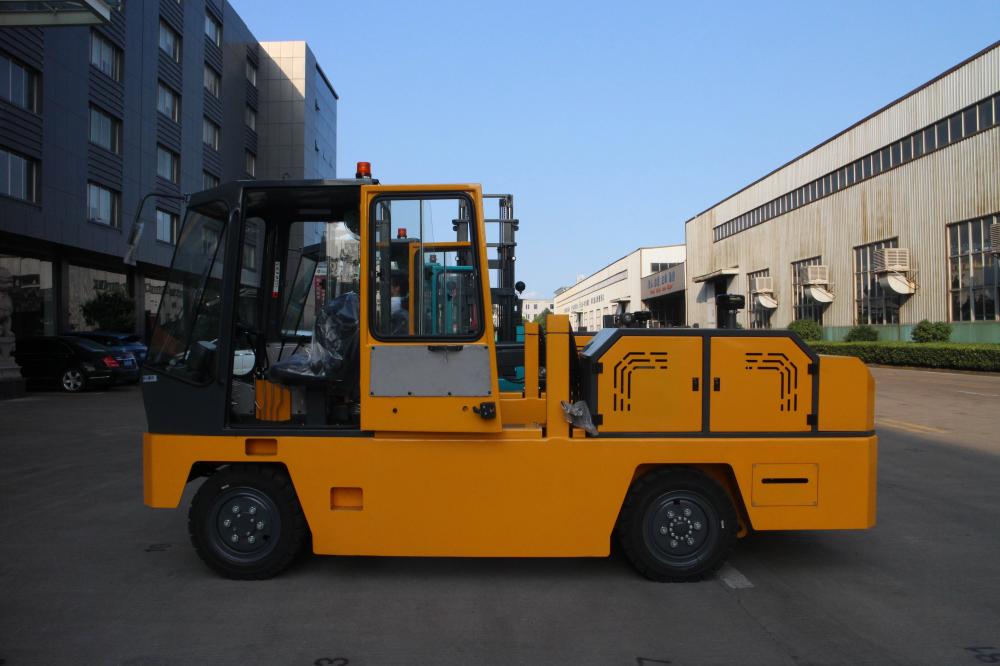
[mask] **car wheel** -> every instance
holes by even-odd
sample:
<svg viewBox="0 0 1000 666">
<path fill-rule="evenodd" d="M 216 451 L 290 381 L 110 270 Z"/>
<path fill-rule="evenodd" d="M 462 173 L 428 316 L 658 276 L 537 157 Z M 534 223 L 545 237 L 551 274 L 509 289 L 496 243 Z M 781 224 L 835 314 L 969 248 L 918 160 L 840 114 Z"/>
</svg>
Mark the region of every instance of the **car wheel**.
<svg viewBox="0 0 1000 666">
<path fill-rule="evenodd" d="M 308 535 L 306 521 L 290 479 L 281 468 L 259 465 L 233 465 L 218 472 L 206 480 L 195 495 L 189 513 L 189 531 L 192 542 L 200 557 L 212 568 L 226 577 L 237 579 L 262 579 L 272 577 L 286 568 L 301 551 Z"/>
<path fill-rule="evenodd" d="M 666 468 L 644 475 L 635 481 L 627 494 L 618 526 L 620 542 L 629 560 L 640 573 L 654 581 L 673 582 L 698 580 L 718 569 L 725 560 L 733 545 L 738 527 L 736 512 L 727 493 L 720 485 L 700 471 L 688 468 Z"/>
<path fill-rule="evenodd" d="M 60 383 L 61 387 L 65 392 L 76 393 L 83 391 L 87 383 L 86 377 L 81 369 L 76 367 L 72 367 L 65 370 L 60 378 Z"/>
</svg>

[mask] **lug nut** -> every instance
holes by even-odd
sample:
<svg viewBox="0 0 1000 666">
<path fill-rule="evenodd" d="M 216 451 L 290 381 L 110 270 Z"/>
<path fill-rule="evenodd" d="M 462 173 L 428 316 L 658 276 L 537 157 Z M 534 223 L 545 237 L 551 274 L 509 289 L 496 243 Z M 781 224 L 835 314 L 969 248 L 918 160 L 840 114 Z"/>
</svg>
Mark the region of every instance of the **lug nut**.
<svg viewBox="0 0 1000 666">
<path fill-rule="evenodd" d="M 250 515 L 254 515 L 256 513 L 257 509 L 257 507 L 252 505 L 249 509 L 249 513 Z"/>
<path fill-rule="evenodd" d="M 228 527 L 227 528 L 231 526 L 231 520 L 227 518 L 223 522 L 224 527 Z"/>
<path fill-rule="evenodd" d="M 689 508 L 685 508 L 684 511 L 684 515 L 686 516 L 690 516 L 692 512 L 691 511 Z"/>
<path fill-rule="evenodd" d="M 255 536 L 252 535 L 248 537 L 248 542 L 251 544 L 255 543 Z"/>
<path fill-rule="evenodd" d="M 234 543 L 238 543 L 239 539 L 238 535 L 234 533 L 231 537 L 231 541 Z"/>
<path fill-rule="evenodd" d="M 670 547 L 672 548 L 676 548 L 678 545 L 678 541 L 674 539 L 673 538 L 670 542 Z"/>
<path fill-rule="evenodd" d="M 256 524 L 256 529 L 258 530 L 262 530 L 264 526 L 264 522 L 262 521 L 258 521 Z"/>
<path fill-rule="evenodd" d="M 700 530 L 702 527 L 702 525 L 700 521 L 696 521 L 693 525 L 695 530 Z"/>
<path fill-rule="evenodd" d="M 693 545 L 694 543 L 694 542 L 693 538 L 689 537 L 686 540 L 688 545 Z M 252 540 L 252 537 L 251 538 Z"/>
<path fill-rule="evenodd" d="M 668 510 L 667 515 L 669 518 L 673 518 L 675 515 L 674 511 L 672 510 Z"/>
<path fill-rule="evenodd" d="M 237 514 L 241 511 L 239 505 L 233 505 L 231 509 L 232 513 Z"/>
</svg>

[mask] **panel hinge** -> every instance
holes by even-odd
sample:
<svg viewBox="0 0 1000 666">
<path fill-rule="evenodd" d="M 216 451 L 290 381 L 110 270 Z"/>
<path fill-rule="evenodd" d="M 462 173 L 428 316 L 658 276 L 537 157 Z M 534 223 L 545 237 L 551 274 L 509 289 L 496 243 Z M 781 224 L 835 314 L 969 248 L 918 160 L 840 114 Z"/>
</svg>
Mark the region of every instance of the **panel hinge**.
<svg viewBox="0 0 1000 666">
<path fill-rule="evenodd" d="M 810 414 L 806 415 L 806 425 L 812 426 L 816 426 L 818 423 L 816 414 Z"/>
<path fill-rule="evenodd" d="M 603 371 L 603 363 L 597 362 L 592 364 L 591 369 L 592 374 L 601 374 Z"/>
<path fill-rule="evenodd" d="M 814 375 L 818 374 L 819 368 L 818 363 L 809 363 L 807 371 L 809 375 Z"/>
<path fill-rule="evenodd" d="M 595 426 L 599 426 L 603 424 L 603 417 L 600 413 L 596 413 L 591 415 L 592 422 Z"/>
</svg>

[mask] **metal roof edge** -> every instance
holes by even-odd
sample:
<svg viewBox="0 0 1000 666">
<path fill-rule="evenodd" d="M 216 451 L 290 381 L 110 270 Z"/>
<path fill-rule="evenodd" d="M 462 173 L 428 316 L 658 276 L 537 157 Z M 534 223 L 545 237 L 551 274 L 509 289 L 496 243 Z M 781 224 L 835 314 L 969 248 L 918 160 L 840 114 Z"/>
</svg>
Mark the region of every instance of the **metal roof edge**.
<svg viewBox="0 0 1000 666">
<path fill-rule="evenodd" d="M 792 159 L 691 217 L 685 221 L 685 225 L 718 206 L 745 191 L 792 164 L 847 133 L 883 112 L 907 99 L 994 49 L 1000 47 L 1000 39 L 984 48 L 938 75 L 873 112 L 841 131 Z"/>
</svg>

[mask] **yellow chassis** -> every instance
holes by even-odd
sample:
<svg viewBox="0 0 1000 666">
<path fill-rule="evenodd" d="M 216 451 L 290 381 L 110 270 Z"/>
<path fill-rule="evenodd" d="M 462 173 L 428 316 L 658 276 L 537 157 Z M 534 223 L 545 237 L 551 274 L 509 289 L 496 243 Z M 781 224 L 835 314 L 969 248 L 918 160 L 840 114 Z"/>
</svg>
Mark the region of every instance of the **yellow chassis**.
<svg viewBox="0 0 1000 666">
<path fill-rule="evenodd" d="M 605 556 L 622 501 L 634 476 L 648 466 L 679 464 L 702 467 L 729 487 L 746 527 L 761 530 L 861 529 L 875 525 L 877 437 L 750 439 L 651 439 L 533 438 L 507 433 L 497 437 L 430 439 L 394 434 L 363 438 L 285 436 L 263 439 L 223 436 L 144 435 L 144 501 L 151 507 L 176 508 L 194 462 L 283 464 L 290 474 L 313 535 L 313 550 L 319 554 L 410 556 Z M 767 495 L 774 490 L 761 484 L 760 465 L 787 465 L 796 470 L 816 464 L 816 501 L 791 495 L 785 500 Z M 787 506 L 782 501 L 808 503 Z"/>
</svg>

